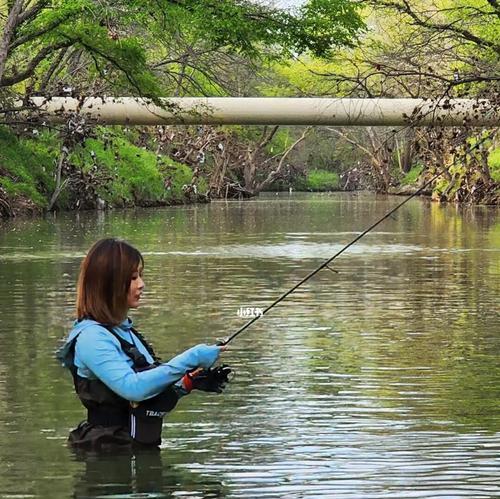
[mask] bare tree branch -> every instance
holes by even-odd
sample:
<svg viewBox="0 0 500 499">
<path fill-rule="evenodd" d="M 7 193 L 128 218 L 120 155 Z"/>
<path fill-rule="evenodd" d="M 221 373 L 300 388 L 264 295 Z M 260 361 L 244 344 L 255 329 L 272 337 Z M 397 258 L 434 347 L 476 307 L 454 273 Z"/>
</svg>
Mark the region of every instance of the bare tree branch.
<svg viewBox="0 0 500 499">
<path fill-rule="evenodd" d="M 25 80 L 31 76 L 32 76 L 37 66 L 50 54 L 64 47 L 67 47 L 71 45 L 71 42 L 65 41 L 57 44 L 44 47 L 30 62 L 23 71 L 14 73 L 14 74 L 8 77 L 3 77 L 0 81 L 0 87 L 6 87 Z"/>
<path fill-rule="evenodd" d="M 279 129 L 279 125 L 274 125 L 268 134 L 267 133 L 267 125 L 263 130 L 262 138 L 257 148 L 261 149 L 268 145 L 278 130 Z"/>
<path fill-rule="evenodd" d="M 262 182 L 258 184 L 257 192 L 259 192 L 264 188 L 280 177 L 286 159 L 293 150 L 306 138 L 310 131 L 312 127 L 310 126 L 304 129 L 302 134 L 295 142 L 291 144 L 288 148 L 283 154 L 276 168 L 270 172 L 266 178 Z"/>
<path fill-rule="evenodd" d="M 467 29 L 456 26 L 456 22 L 447 24 L 430 22 L 430 18 L 424 19 L 419 16 L 412 8 L 407 0 L 403 0 L 402 4 L 394 1 L 384 0 L 376 0 L 376 2 L 371 0 L 370 3 L 377 6 L 383 6 L 394 9 L 409 16 L 415 24 L 424 28 L 445 32 L 452 32 L 459 35 L 464 39 L 472 42 L 479 46 L 493 49 L 495 52 L 500 53 L 500 45 L 491 41 L 479 37 Z"/>
<path fill-rule="evenodd" d="M 371 161 L 376 161 L 378 160 L 374 154 L 367 148 L 363 146 L 360 142 L 356 141 L 340 130 L 336 128 L 330 127 L 326 127 L 327 130 L 336 134 L 341 137 L 349 143 L 353 145 L 358 148 L 366 154 L 373 160 Z"/>
<path fill-rule="evenodd" d="M 34 19 L 43 8 L 48 5 L 49 1 L 47 0 L 40 0 L 31 8 L 20 14 L 18 18 L 18 25 L 28 22 Z"/>
<path fill-rule="evenodd" d="M 500 17 L 500 5 L 498 1 L 496 0 L 487 0 L 487 1 L 493 8 L 497 16 Z"/>
<path fill-rule="evenodd" d="M 50 80 L 62 62 L 68 50 L 68 47 L 64 47 L 55 58 L 48 69 L 43 76 L 43 78 L 40 84 L 40 91 L 44 91 L 48 85 Z"/>
</svg>

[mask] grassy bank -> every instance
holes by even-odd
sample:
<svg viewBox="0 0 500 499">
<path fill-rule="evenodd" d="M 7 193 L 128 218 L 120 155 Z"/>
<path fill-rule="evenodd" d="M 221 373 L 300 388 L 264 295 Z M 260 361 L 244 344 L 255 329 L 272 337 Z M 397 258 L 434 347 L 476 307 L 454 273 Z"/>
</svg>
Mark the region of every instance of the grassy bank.
<svg viewBox="0 0 500 499">
<path fill-rule="evenodd" d="M 19 213 L 40 213 L 47 209 L 53 199 L 53 209 L 61 210 L 178 204 L 199 200 L 207 188 L 203 178 L 193 179 L 193 172 L 189 166 L 175 161 L 166 156 L 158 155 L 143 145 L 137 145 L 139 138 L 136 134 L 117 128 L 97 128 L 92 136 L 68 150 L 63 148 L 61 140 L 55 132 L 44 132 L 35 136 L 19 136 L 5 127 L 0 129 L 0 216 L 8 216 Z M 60 181 L 56 180 L 60 171 Z"/>
<path fill-rule="evenodd" d="M 496 205 L 500 204 L 500 148 L 494 148 L 487 157 L 487 169 L 472 169 L 459 162 L 447 169 L 448 174 L 439 176 L 430 189 L 425 193 L 430 195 L 433 200 L 443 202 L 452 202 Z M 390 193 L 409 194 L 419 188 L 433 173 L 426 173 L 422 164 L 417 164 L 401 179 L 398 186 L 390 189 Z"/>
<path fill-rule="evenodd" d="M 273 183 L 267 190 L 270 191 L 286 191 L 291 187 L 294 191 L 311 192 L 326 192 L 342 190 L 341 186 L 340 177 L 338 173 L 321 169 L 312 169 L 307 172 L 287 181 L 281 181 Z"/>
</svg>

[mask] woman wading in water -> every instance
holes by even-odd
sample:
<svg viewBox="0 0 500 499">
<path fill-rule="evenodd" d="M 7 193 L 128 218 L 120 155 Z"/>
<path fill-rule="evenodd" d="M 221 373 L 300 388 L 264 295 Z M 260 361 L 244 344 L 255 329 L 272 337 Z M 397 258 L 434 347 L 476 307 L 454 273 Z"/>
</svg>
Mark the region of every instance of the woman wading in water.
<svg viewBox="0 0 500 499">
<path fill-rule="evenodd" d="M 82 262 L 77 289 L 77 321 L 57 356 L 72 373 L 76 393 L 87 410 L 87 419 L 70 433 L 69 441 L 74 447 L 97 449 L 109 446 L 124 445 L 156 446 L 160 444 L 163 417 L 174 408 L 179 398 L 194 389 L 221 393 L 227 381 L 230 369 L 225 366 L 211 369 L 224 347 L 201 344 L 191 348 L 165 363 L 161 363 L 148 343 L 134 328 L 128 316 L 129 309 L 138 307 L 144 287 L 143 276 L 144 260 L 139 251 L 124 241 L 112 238 L 96 241 Z"/>
</svg>

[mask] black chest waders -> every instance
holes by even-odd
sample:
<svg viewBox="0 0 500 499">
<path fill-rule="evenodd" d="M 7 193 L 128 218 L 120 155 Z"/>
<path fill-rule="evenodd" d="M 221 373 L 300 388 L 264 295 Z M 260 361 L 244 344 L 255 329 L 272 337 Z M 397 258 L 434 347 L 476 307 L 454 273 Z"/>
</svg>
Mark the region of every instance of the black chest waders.
<svg viewBox="0 0 500 499">
<path fill-rule="evenodd" d="M 132 403 L 119 396 L 98 379 L 90 379 L 79 376 L 74 361 L 74 353 L 78 334 L 69 345 L 69 354 L 72 366 L 70 370 L 72 374 L 76 393 L 87 410 L 87 420 L 70 433 L 69 442 L 76 447 L 99 448 L 104 446 L 140 444 L 150 446 L 158 446 L 161 442 L 161 436 L 163 417 L 175 407 L 178 401 L 178 395 L 175 389 L 171 386 L 153 398 L 137 403 Z M 113 331 L 111 327 L 100 324 L 118 340 L 123 351 L 133 362 L 132 368 L 136 373 L 155 368 L 160 364 L 152 348 L 142 336 L 136 330 L 132 329 L 133 333 L 137 336 L 154 359 L 154 363 L 150 364 L 136 346 L 126 341 Z"/>
</svg>

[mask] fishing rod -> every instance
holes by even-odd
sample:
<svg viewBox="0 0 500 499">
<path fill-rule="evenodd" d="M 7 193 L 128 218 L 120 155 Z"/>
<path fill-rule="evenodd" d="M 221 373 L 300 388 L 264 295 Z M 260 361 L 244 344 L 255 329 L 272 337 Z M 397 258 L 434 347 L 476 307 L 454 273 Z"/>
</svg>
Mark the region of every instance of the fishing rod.
<svg viewBox="0 0 500 499">
<path fill-rule="evenodd" d="M 400 208 L 423 191 L 448 168 L 443 167 L 434 175 L 412 194 L 406 198 L 383 216 L 367 228 L 331 257 L 326 260 L 315 269 L 308 274 L 300 281 L 287 291 L 280 296 L 262 311 L 262 313 L 254 317 L 234 333 L 228 337 L 221 339 L 216 343 L 220 346 L 225 346 L 282 301 L 302 285 L 323 269 L 327 268 L 333 272 L 337 272 L 328 266 L 338 257 L 376 227 L 385 220 L 390 217 Z M 469 154 L 477 148 L 488 139 L 492 138 L 496 132 L 494 132 L 474 144 L 465 154 Z M 449 168 L 453 167 L 459 159 L 457 158 L 452 163 Z"/>
</svg>

